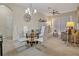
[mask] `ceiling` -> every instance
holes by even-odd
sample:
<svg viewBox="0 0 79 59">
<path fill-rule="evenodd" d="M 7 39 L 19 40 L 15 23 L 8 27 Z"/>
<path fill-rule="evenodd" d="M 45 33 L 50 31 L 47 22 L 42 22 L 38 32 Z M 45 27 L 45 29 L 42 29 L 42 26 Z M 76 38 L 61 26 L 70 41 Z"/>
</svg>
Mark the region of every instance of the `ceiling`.
<svg viewBox="0 0 79 59">
<path fill-rule="evenodd" d="M 30 7 L 30 4 L 32 4 L 32 8 L 35 9 L 33 8 L 37 9 L 37 11 L 42 13 L 46 15 L 50 15 L 49 12 L 48 7 L 52 7 L 51 8 L 56 10 L 60 12 L 58 13 L 62 13 L 60 14 L 65 13 L 76 10 L 76 9 L 79 5 L 78 3 L 14 3 L 10 4 L 12 3 L 6 5 L 12 5 L 22 8 L 26 9 L 26 8 Z"/>
</svg>

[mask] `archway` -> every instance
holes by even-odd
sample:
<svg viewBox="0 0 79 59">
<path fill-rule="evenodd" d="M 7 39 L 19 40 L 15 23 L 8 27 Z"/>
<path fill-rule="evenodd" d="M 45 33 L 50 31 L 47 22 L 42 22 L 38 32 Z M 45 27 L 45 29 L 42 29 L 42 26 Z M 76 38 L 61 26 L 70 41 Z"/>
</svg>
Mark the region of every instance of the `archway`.
<svg viewBox="0 0 79 59">
<path fill-rule="evenodd" d="M 11 11 L 9 7 L 8 9 L 8 7 L 4 5 L 0 5 L 0 33 L 5 37 L 11 37 L 12 35 L 13 22 L 12 19 L 12 11 Z"/>
</svg>

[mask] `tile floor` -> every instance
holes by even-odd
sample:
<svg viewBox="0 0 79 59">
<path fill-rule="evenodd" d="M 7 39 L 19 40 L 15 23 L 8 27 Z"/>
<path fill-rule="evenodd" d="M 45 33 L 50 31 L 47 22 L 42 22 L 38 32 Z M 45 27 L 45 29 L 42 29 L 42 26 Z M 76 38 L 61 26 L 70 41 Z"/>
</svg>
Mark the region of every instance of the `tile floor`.
<svg viewBox="0 0 79 59">
<path fill-rule="evenodd" d="M 43 45 L 38 45 L 34 47 L 28 48 L 24 47 L 18 48 L 20 49 L 16 49 L 15 50 L 14 45 L 12 40 L 4 40 L 3 47 L 4 51 L 3 49 L 4 53 L 4 56 L 79 56 L 79 47 L 66 46 L 68 45 L 66 44 L 62 41 L 60 40 L 62 39 L 54 38 L 51 36 L 52 37 L 48 38 L 44 41 L 45 42 L 41 44 Z"/>
</svg>

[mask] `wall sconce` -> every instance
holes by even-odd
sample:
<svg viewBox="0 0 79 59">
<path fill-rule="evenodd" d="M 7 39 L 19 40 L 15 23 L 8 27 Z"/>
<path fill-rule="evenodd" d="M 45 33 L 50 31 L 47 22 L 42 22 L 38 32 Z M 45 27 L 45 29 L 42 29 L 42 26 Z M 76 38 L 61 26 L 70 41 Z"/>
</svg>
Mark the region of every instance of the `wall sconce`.
<svg viewBox="0 0 79 59">
<path fill-rule="evenodd" d="M 47 21 L 47 25 L 50 26 L 51 26 L 51 21 Z"/>
</svg>

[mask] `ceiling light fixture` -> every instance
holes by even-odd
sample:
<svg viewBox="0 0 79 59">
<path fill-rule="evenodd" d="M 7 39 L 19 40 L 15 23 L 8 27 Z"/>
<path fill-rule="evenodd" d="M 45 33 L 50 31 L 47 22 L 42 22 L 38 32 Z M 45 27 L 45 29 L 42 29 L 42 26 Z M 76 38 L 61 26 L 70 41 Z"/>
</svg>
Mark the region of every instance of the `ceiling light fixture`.
<svg viewBox="0 0 79 59">
<path fill-rule="evenodd" d="M 30 4 L 29 9 L 28 7 L 25 11 L 24 18 L 27 22 L 31 20 L 33 16 L 33 15 L 37 13 L 37 10 L 33 8 L 32 4 Z"/>
<path fill-rule="evenodd" d="M 30 4 L 30 7 L 25 10 L 25 13 L 28 13 L 30 15 L 37 13 L 37 10 L 35 8 L 34 10 L 32 4 Z"/>
</svg>

